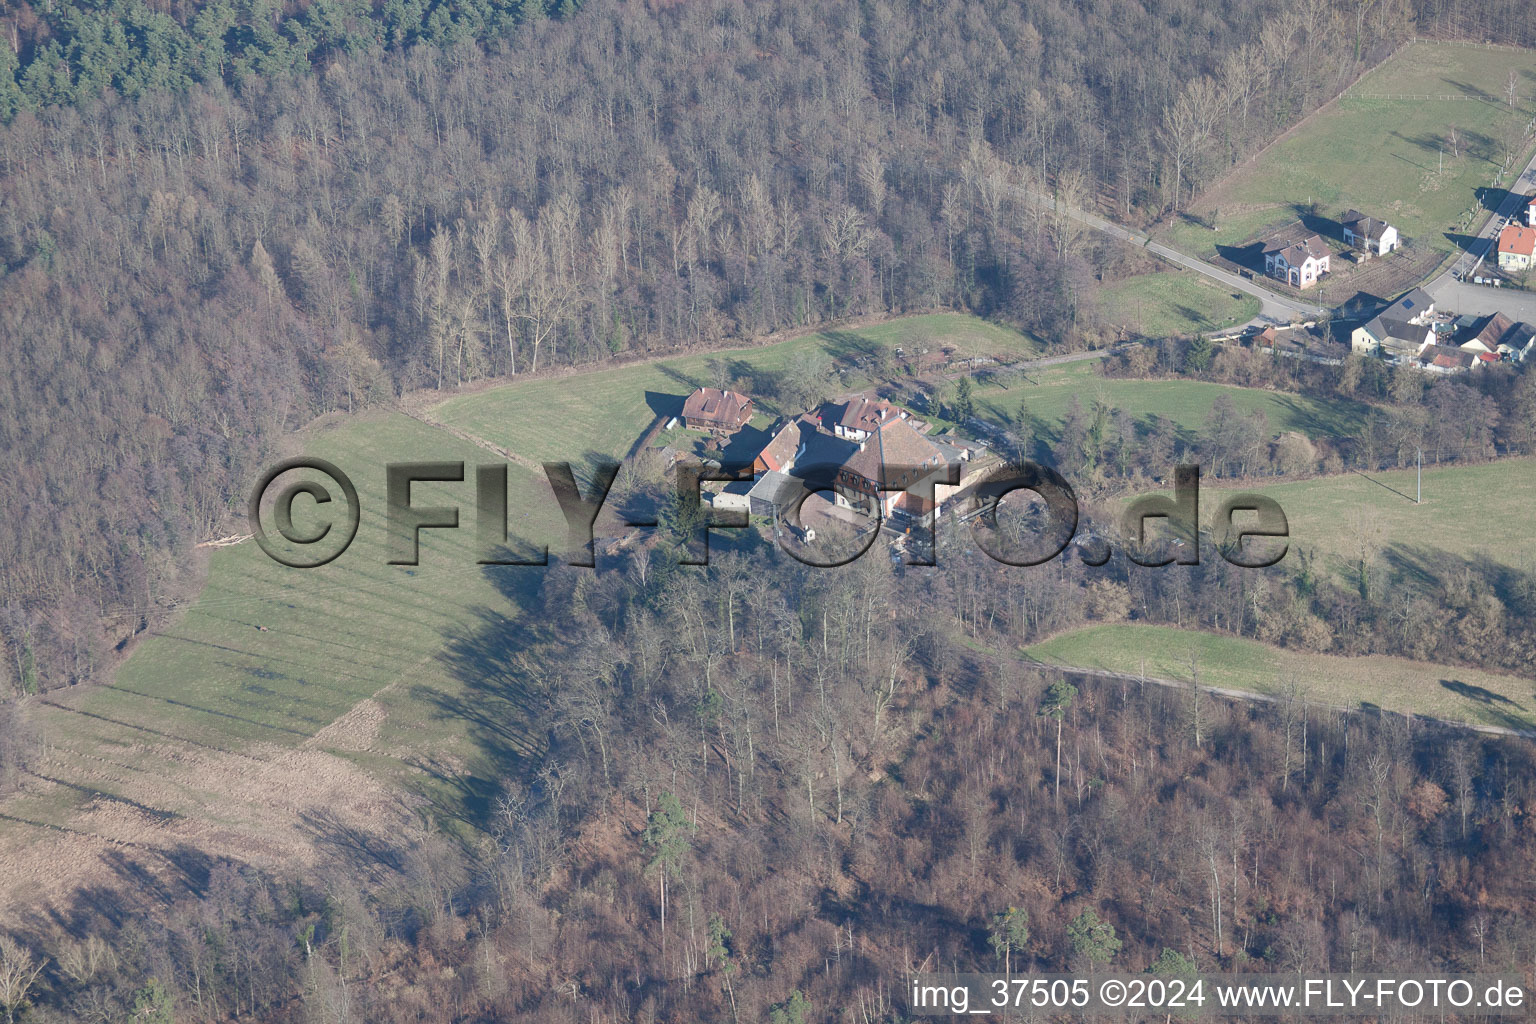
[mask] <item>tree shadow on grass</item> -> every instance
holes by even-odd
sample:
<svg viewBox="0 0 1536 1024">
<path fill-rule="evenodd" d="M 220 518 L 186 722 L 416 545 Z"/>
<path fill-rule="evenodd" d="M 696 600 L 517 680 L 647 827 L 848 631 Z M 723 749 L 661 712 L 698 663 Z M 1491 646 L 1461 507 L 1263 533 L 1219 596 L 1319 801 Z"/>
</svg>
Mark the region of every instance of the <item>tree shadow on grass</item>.
<svg viewBox="0 0 1536 1024">
<path fill-rule="evenodd" d="M 1485 705 L 1504 705 L 1523 710 L 1523 705 L 1503 695 L 1484 687 L 1457 680 L 1440 679 L 1439 683 L 1442 687 L 1457 695 Z"/>
<path fill-rule="evenodd" d="M 663 363 L 655 363 L 656 369 L 665 377 L 683 386 L 690 392 L 702 386 L 703 382 L 673 366 Z"/>
<path fill-rule="evenodd" d="M 832 359 L 856 366 L 861 361 L 878 358 L 885 348 L 884 344 L 859 333 L 840 330 L 822 331 L 822 348 Z"/>
<path fill-rule="evenodd" d="M 1192 325 L 1197 330 L 1204 329 L 1214 325 L 1205 313 L 1191 306 L 1183 304 L 1175 304 L 1171 311 Z"/>
<path fill-rule="evenodd" d="M 381 832 L 359 828 L 345 821 L 330 808 L 319 808 L 300 812 L 299 827 L 317 849 L 325 851 L 356 876 L 376 879 L 386 872 L 402 872 L 405 868 L 405 853 L 400 845 L 388 841 Z"/>
<path fill-rule="evenodd" d="M 1480 187 L 1475 190 L 1475 194 L 1482 209 L 1486 211 L 1497 211 L 1510 196 L 1511 190 L 1505 188 L 1487 187 Z"/>
<path fill-rule="evenodd" d="M 645 404 L 654 417 L 669 416 L 681 416 L 684 407 L 685 397 L 680 395 L 645 390 Z"/>
<path fill-rule="evenodd" d="M 1503 97 L 1497 97 L 1478 86 L 1469 82 L 1456 80 L 1448 78 L 1444 80 L 1446 84 L 1453 89 L 1476 97 L 1481 100 L 1489 102 L 1503 102 Z"/>
<path fill-rule="evenodd" d="M 745 381 L 749 396 L 761 407 L 765 398 L 770 399 L 777 393 L 778 375 L 773 371 L 742 358 L 732 358 L 727 361 L 727 372 L 733 382 Z"/>
<path fill-rule="evenodd" d="M 482 828 L 487 823 L 503 779 L 527 779 L 538 764 L 546 745 L 529 731 L 539 716 L 545 697 L 537 665 L 527 656 L 532 647 L 549 639 L 555 624 L 549 621 L 541 591 L 550 568 L 486 566 L 486 576 L 509 603 L 507 610 L 482 607 L 473 610 L 474 619 L 449 637 L 439 658 L 462 690 L 451 693 L 426 686 L 413 687 L 412 698 L 433 709 L 434 718 L 463 722 L 475 749 L 474 763 L 447 768 L 429 759 L 416 765 L 437 783 L 422 793 L 444 815 Z"/>
<path fill-rule="evenodd" d="M 1239 266 L 1253 271 L 1257 274 L 1263 272 L 1264 262 L 1264 242 L 1253 242 L 1243 245 L 1217 245 L 1216 249 L 1219 257 L 1227 260 Z"/>
</svg>

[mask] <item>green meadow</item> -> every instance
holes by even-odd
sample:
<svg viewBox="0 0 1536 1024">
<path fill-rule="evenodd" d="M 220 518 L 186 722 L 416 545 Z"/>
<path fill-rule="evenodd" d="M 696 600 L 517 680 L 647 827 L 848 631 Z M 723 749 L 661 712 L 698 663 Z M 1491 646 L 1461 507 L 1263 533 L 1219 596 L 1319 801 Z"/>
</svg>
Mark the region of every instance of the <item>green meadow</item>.
<svg viewBox="0 0 1536 1024">
<path fill-rule="evenodd" d="M 1491 186 L 1504 157 L 1503 134 L 1521 129 L 1536 113 L 1536 52 L 1463 46 L 1450 43 L 1415 42 L 1367 74 L 1352 90 L 1203 194 L 1189 211 L 1200 221 L 1215 217 L 1215 230 L 1194 220 L 1180 219 L 1167 232 L 1170 242 L 1192 253 L 1213 255 L 1216 246 L 1241 243 L 1269 225 L 1291 221 L 1311 203 L 1318 203 L 1323 217 L 1335 217 L 1351 206 L 1386 219 L 1415 244 L 1449 251 L 1455 247 L 1447 236 L 1464 230 L 1464 218 L 1478 203 L 1478 189 Z M 1506 102 L 1505 87 L 1511 70 L 1518 81 L 1514 107 Z M 1396 95 L 1481 97 L 1476 99 L 1366 98 Z M 1528 155 L 1527 143 L 1519 143 L 1518 162 Z M 1453 127 L 1458 137 L 1457 152 L 1448 143 Z"/>
<path fill-rule="evenodd" d="M 588 372 L 576 377 L 554 377 L 514 382 L 482 393 L 449 399 L 433 410 L 436 419 L 534 460 L 580 460 L 592 454 L 621 458 L 657 418 L 679 414 L 684 399 L 695 388 L 712 383 L 709 360 L 724 360 L 732 380 L 742 378 L 764 416 L 755 423 L 764 426 L 784 410 L 773 399 L 776 379 L 799 353 L 820 353 L 835 365 L 847 367 L 883 347 L 891 352 L 893 361 L 916 356 L 924 347 L 934 354 L 947 346 L 958 356 L 1028 357 L 1039 351 L 1035 342 L 1023 334 L 959 313 L 909 317 L 858 330 L 820 332 L 764 346 L 640 363 Z M 874 382 L 856 370 L 844 374 L 842 386 L 855 389 Z M 905 356 L 893 356 L 899 347 Z"/>
<path fill-rule="evenodd" d="M 1520 728 L 1536 727 L 1536 680 L 1384 656 L 1350 657 L 1288 650 L 1233 636 L 1154 625 L 1107 624 L 1070 631 L 1024 649 L 1026 658 L 1050 665 L 1103 670 L 1182 682 L 1198 679 L 1199 685 L 1272 695 L 1284 694 L 1294 682 L 1302 696 L 1322 703 L 1355 707 L 1371 706 L 1459 722 Z"/>
</svg>

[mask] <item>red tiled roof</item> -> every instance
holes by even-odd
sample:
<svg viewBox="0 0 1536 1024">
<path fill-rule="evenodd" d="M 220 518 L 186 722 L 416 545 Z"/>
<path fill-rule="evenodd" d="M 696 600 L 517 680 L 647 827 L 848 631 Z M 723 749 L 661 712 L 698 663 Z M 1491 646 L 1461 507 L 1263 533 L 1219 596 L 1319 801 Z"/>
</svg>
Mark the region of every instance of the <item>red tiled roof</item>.
<svg viewBox="0 0 1536 1024">
<path fill-rule="evenodd" d="M 785 423 L 759 454 L 754 466 L 755 472 L 781 471 L 794 460 L 802 441 L 802 429 L 815 429 L 814 424 L 806 416 Z"/>
<path fill-rule="evenodd" d="M 684 404 L 683 413 L 684 419 L 739 426 L 751 415 L 752 399 L 737 392 L 707 387 L 703 387 L 689 395 Z"/>
<path fill-rule="evenodd" d="M 1536 249 L 1536 228 L 1510 224 L 1501 231 L 1498 241 L 1498 252 L 1508 253 L 1530 257 Z"/>
<path fill-rule="evenodd" d="M 843 464 L 845 469 L 856 474 L 870 483 L 902 484 L 892 471 L 931 465 L 936 466 L 944 462 L 943 455 L 935 445 L 916 431 L 905 421 L 898 420 L 887 424 L 880 432 L 879 440 L 870 439 Z M 884 467 L 880 464 L 883 452 Z"/>
<path fill-rule="evenodd" d="M 899 418 L 898 410 L 888 401 L 874 401 L 860 396 L 839 407 L 830 407 L 822 416 L 823 425 L 830 427 L 835 423 L 849 430 L 872 432 Z"/>
</svg>

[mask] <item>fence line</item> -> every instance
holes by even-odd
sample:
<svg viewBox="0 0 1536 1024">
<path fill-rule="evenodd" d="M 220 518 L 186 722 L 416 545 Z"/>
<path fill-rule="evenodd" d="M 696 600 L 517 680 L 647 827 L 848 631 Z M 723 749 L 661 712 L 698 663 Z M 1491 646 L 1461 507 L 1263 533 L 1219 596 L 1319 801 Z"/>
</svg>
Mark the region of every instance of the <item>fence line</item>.
<svg viewBox="0 0 1536 1024">
<path fill-rule="evenodd" d="M 1443 45 L 1458 45 L 1466 47 L 1495 50 L 1503 50 L 1519 52 L 1528 52 L 1528 48 L 1510 44 L 1501 44 L 1489 42 L 1479 42 L 1466 40 L 1438 39 L 1419 37 L 1415 35 L 1410 38 L 1410 43 L 1414 44 L 1422 42 Z"/>
<path fill-rule="evenodd" d="M 1478 101 L 1502 106 L 1505 101 L 1490 97 L 1466 94 L 1409 94 L 1363 93 L 1347 90 L 1341 94 L 1341 98 L 1349 99 L 1396 100 L 1429 101 Z"/>
</svg>

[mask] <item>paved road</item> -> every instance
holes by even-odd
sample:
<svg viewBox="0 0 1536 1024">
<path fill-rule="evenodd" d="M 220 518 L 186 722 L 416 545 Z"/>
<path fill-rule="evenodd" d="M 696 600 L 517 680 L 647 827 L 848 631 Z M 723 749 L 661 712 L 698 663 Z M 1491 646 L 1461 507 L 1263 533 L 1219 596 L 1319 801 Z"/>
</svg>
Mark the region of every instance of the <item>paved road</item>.
<svg viewBox="0 0 1536 1024">
<path fill-rule="evenodd" d="M 1475 238 L 1467 247 L 1461 257 L 1437 279 L 1434 284 L 1463 275 L 1468 272 L 1484 254 L 1492 255 L 1490 247 L 1506 220 L 1513 215 L 1524 200 L 1526 189 L 1536 183 L 1536 153 L 1523 171 L 1508 188 L 1507 194 L 1500 207 L 1487 218 Z"/>
<path fill-rule="evenodd" d="M 1462 255 L 1444 272 L 1424 286 L 1435 299 L 1439 307 L 1459 312 L 1483 315 L 1501 311 L 1512 317 L 1529 320 L 1536 319 L 1536 296 L 1516 290 L 1475 285 L 1457 280 L 1469 273 L 1482 257 L 1494 255 L 1492 247 L 1499 232 L 1507 219 L 1516 214 L 1524 201 L 1526 192 L 1536 186 L 1536 153 L 1508 189 L 1508 193 L 1499 208 L 1488 217 Z"/>
<path fill-rule="evenodd" d="M 1279 294 L 1250 280 L 1178 251 L 1162 243 L 1154 242 L 1145 234 L 1119 225 L 1091 213 L 1074 208 L 1068 208 L 1067 215 L 1093 229 L 1142 247 L 1156 256 L 1179 267 L 1193 271 L 1216 281 L 1225 287 L 1244 292 L 1259 299 L 1261 303 L 1261 315 L 1254 322 L 1287 323 L 1295 315 L 1312 318 L 1324 312 L 1323 307 Z M 1019 193 L 1028 201 L 1054 210 L 1056 205 L 1054 198 L 1026 189 L 1018 189 Z"/>
<path fill-rule="evenodd" d="M 1425 287 L 1436 300 L 1437 308 L 1462 314 L 1485 315 L 1501 312 L 1516 321 L 1536 322 L 1536 293 L 1505 287 L 1498 288 L 1457 281 L 1447 277 L 1441 277 Z"/>
</svg>

